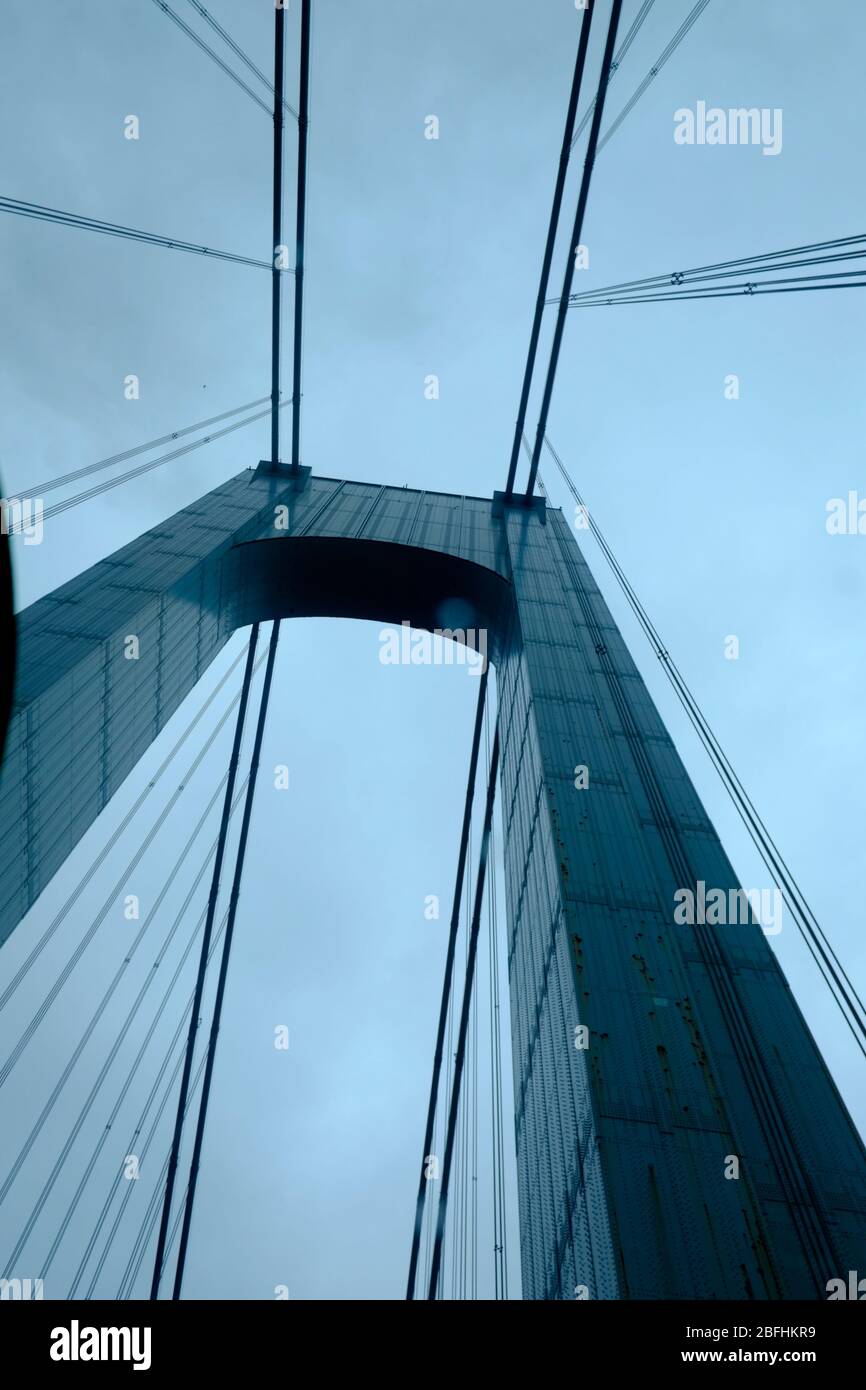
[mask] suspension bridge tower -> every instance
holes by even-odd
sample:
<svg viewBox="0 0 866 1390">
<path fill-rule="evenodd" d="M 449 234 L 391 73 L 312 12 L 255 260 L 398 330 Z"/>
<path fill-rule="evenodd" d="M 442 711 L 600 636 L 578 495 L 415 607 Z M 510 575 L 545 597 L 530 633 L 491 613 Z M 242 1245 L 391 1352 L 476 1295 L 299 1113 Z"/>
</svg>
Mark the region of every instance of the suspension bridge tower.
<svg viewBox="0 0 866 1390">
<path fill-rule="evenodd" d="M 301 616 L 355 617 L 434 630 L 459 611 L 463 628 L 485 629 L 497 679 L 523 1296 L 533 1299 L 782 1299 L 823 1297 L 827 1281 L 856 1266 L 866 1233 L 866 1154 L 758 920 L 679 922 L 682 890 L 738 893 L 737 879 L 563 515 L 543 501 L 457 496 L 322 477 L 267 463 L 245 471 L 26 609 L 18 619 L 20 658 L 0 790 L 0 939 L 8 936 L 235 630 L 253 622 Z M 123 659 L 128 634 L 138 635 L 139 660 Z"/>
</svg>

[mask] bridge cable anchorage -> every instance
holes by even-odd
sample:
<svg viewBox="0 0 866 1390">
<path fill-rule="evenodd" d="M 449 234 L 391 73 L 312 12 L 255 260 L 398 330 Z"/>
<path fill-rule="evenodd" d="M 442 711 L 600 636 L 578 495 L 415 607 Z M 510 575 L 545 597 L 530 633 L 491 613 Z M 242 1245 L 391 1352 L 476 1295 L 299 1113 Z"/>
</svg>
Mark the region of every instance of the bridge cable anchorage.
<svg viewBox="0 0 866 1390">
<path fill-rule="evenodd" d="M 448 1196 L 466 1045 L 471 1000 L 473 991 L 477 946 L 491 833 L 500 748 L 499 731 L 497 726 L 489 769 L 484 817 L 480 848 L 472 919 L 469 934 L 465 977 L 451 1094 L 434 1244 L 427 1298 L 436 1300 L 441 1270 L 442 1250 L 448 1201 Z"/>
<path fill-rule="evenodd" d="M 600 153 L 625 120 L 659 72 L 680 45 L 698 19 L 707 7 L 709 0 L 698 0 L 673 37 L 617 116 L 606 130 L 599 143 L 597 153 Z"/>
<path fill-rule="evenodd" d="M 465 874 L 483 719 L 487 693 L 489 668 L 486 664 L 480 679 L 472 741 L 454 890 L 430 1089 L 424 1135 L 407 1285 L 406 1300 L 414 1300 L 416 1277 L 428 1181 L 426 1173 L 427 1161 L 432 1156 L 434 1129 L 443 1058 L 445 1034 L 453 983 L 453 971 Z"/>
<path fill-rule="evenodd" d="M 224 938 L 206 1057 L 206 1062 L 185 1201 L 172 1298 L 176 1302 L 180 1297 L 198 1175 L 229 962 L 242 880 L 262 744 L 266 722 L 281 622 L 278 617 L 272 624 L 266 668 L 249 768 L 245 799 L 229 902 L 227 923 Z"/>
<path fill-rule="evenodd" d="M 576 305 L 601 295 L 614 295 L 620 292 L 643 292 L 709 280 L 724 280 L 750 269 L 762 273 L 797 267 L 832 263 L 863 258 L 866 254 L 866 234 L 858 234 L 756 255 L 747 256 L 685 270 L 640 278 L 574 294 L 569 297 L 570 304 Z M 557 299 L 547 299 L 547 305 L 558 303 Z M 845 251 L 841 248 L 858 248 Z"/>
<path fill-rule="evenodd" d="M 68 510 L 178 458 L 250 424 L 269 416 L 272 410 L 268 408 L 244 419 L 236 422 L 157 458 L 135 467 L 47 507 L 43 510 L 42 519 L 46 521 Z M 24 529 L 25 523 L 23 517 L 20 523 L 9 527 L 9 534 L 17 534 Z M 291 402 L 287 400 L 280 402 L 279 409 L 285 409 Z"/>
<path fill-rule="evenodd" d="M 244 677 L 228 771 L 218 842 L 215 856 L 203 938 L 174 1129 L 168 1164 L 163 1206 L 149 1300 L 155 1301 L 158 1296 L 167 1238 L 178 1159 L 201 1005 L 207 959 L 217 902 L 230 813 L 233 797 L 260 624 L 256 623 L 251 627 Z"/>
<path fill-rule="evenodd" d="M 267 114 L 271 114 L 269 106 L 177 13 L 163 0 L 152 0 L 158 9 L 174 22 L 179 29 L 184 33 Z M 250 68 L 255 67 L 252 63 L 222 29 L 218 31 L 221 35 Z M 204 16 L 217 29 L 216 22 L 211 20 L 201 6 Z"/>
<path fill-rule="evenodd" d="M 10 496 L 21 496 L 40 497 L 49 491 L 64 486 L 81 478 L 127 460 L 201 429 L 267 403 L 271 397 L 266 396 L 179 429 L 139 445 L 46 481 L 29 486 L 17 492 L 11 491 Z"/>
<path fill-rule="evenodd" d="M 242 698 L 242 693 L 235 696 L 199 751 L 188 766 L 175 790 L 155 819 L 105 899 L 100 909 L 77 944 L 38 1008 L 29 1020 L 12 1050 L 0 1069 L 0 1086 L 4 1085 L 21 1056 L 43 1021 L 137 867 L 188 786 L 190 780 L 200 766 L 229 717 L 230 713 Z M 5 1198 L 16 1168 L 0 1186 L 0 1205 Z M 128 964 L 141 938 L 141 931 L 127 952 L 124 965 Z M 105 995 L 99 1009 L 104 1008 L 108 1001 Z M 108 987 L 113 992 L 116 982 Z"/>
<path fill-rule="evenodd" d="M 240 652 L 203 703 L 132 806 L 122 819 L 22 964 L 0 997 L 0 1014 L 26 977 L 39 955 L 55 934 L 71 909 L 151 793 L 195 728 L 212 704 L 243 658 L 244 653 Z M 81 751 L 85 754 L 92 745 L 89 740 Z M 100 731 L 93 738 L 93 744 L 102 737 Z"/>
<path fill-rule="evenodd" d="M 615 54 L 611 64 L 610 79 L 618 71 L 627 53 L 648 16 L 654 4 L 654 0 L 643 0 L 629 30 Z M 583 131 L 591 118 L 595 103 L 594 98 L 585 111 L 578 124 L 571 141 L 570 148 L 573 152 Z"/>
<path fill-rule="evenodd" d="M 575 270 L 576 250 L 580 244 L 583 224 L 610 74 L 610 69 L 622 7 L 622 0 L 612 0 L 610 17 L 580 187 L 572 234 L 567 257 L 561 295 L 553 337 L 526 491 L 525 500 L 528 504 L 532 497 L 557 369 L 568 306 L 568 299 Z"/>
<path fill-rule="evenodd" d="M 292 447 L 291 470 L 297 475 L 300 465 L 300 424 L 303 324 L 303 302 L 304 280 L 307 170 L 309 111 L 311 25 L 311 0 L 301 0 L 301 35 L 299 109 L 299 136 L 297 170 L 296 220 L 296 255 L 295 260 L 292 413 Z"/>
<path fill-rule="evenodd" d="M 276 95 L 274 85 L 270 80 L 255 64 L 244 51 L 198 0 L 188 0 L 188 2 L 205 21 L 223 40 L 246 66 L 265 86 L 272 98 Z M 284 109 L 297 120 L 298 114 L 295 110 L 284 98 L 282 104 Z"/>
<path fill-rule="evenodd" d="M 9 1270 L 14 1267 L 26 1244 L 60 1174 L 66 1170 L 71 1151 L 94 1104 L 101 1095 L 107 1076 L 156 977 L 155 972 L 162 963 L 178 931 L 186 919 L 186 913 L 216 849 L 218 841 L 214 840 L 146 975 L 135 999 L 131 1004 L 69 1133 L 33 1206 L 9 1261 Z M 135 948 L 152 921 L 158 918 L 164 899 L 187 860 L 218 798 L 226 779 L 224 774 L 166 879 L 130 952 L 105 995 L 62 1074 L 31 1135 L 39 1132 L 90 1038 Z M 95 1151 L 57 1232 L 48 1255 L 40 1265 L 43 1277 L 47 1272 L 110 1130 L 167 1001 L 167 994 L 159 1006 L 154 1020 L 106 1124 L 102 1127 Z M 192 944 L 192 937 L 184 952 L 181 963 L 186 959 Z M 177 981 L 180 970 L 178 965 L 172 985 Z"/>
<path fill-rule="evenodd" d="M 0 212 L 123 238 L 139 242 L 206 256 L 215 259 L 271 270 L 270 262 L 186 241 L 117 224 L 0 195 Z"/>
<path fill-rule="evenodd" d="M 577 108 L 585 67 L 593 15 L 595 9 L 594 0 L 590 0 L 590 8 L 583 13 L 556 179 L 541 272 L 534 313 L 505 490 L 506 498 L 512 497 L 518 458 L 520 440 L 523 433 L 543 316 L 543 312 L 558 229 Z"/>
<path fill-rule="evenodd" d="M 780 888 L 798 929 L 861 1053 L 866 1057 L 866 1007 L 745 788 L 737 775 L 703 712 L 591 513 L 550 441 L 546 438 L 545 443 L 574 499 L 582 509 L 590 530 L 660 663 L 679 701 L 685 710 L 752 841 L 776 886 Z"/>
</svg>

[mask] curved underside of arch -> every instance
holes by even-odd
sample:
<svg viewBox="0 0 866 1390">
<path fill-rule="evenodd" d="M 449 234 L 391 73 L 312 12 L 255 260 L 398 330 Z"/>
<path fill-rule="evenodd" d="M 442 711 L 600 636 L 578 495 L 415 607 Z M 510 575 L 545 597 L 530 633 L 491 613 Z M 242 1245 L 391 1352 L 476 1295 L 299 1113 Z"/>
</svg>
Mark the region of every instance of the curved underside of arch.
<svg viewBox="0 0 866 1390">
<path fill-rule="evenodd" d="M 275 617 L 349 617 L 448 632 L 499 660 L 515 609 L 507 547 L 489 500 L 307 476 L 299 479 L 261 467 L 241 473 L 32 605 L 18 616 L 19 654 L 6 752 L 0 776 L 0 944 L 8 936 L 236 629 Z"/>
<path fill-rule="evenodd" d="M 486 652 L 494 663 L 498 661 L 514 615 L 513 586 L 493 570 L 458 556 L 394 542 L 338 537 L 290 537 L 246 542 L 230 549 L 222 561 L 221 619 L 233 629 L 274 618 L 323 617 L 369 620 L 398 627 L 407 621 L 412 628 L 446 632 L 464 643 L 468 633 L 484 632 Z"/>
</svg>

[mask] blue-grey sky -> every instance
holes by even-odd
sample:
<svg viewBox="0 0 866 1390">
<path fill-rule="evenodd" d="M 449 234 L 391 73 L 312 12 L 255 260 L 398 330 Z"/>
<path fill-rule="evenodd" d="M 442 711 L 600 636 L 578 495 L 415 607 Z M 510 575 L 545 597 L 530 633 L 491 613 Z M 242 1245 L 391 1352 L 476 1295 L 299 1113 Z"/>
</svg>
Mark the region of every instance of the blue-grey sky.
<svg viewBox="0 0 866 1390">
<path fill-rule="evenodd" d="M 283 1283 L 293 1298 L 390 1298 L 402 1295 L 447 924 L 424 920 L 425 895 L 450 900 L 476 683 L 461 669 L 382 667 L 375 626 L 322 621 L 285 624 L 262 767 L 290 766 L 288 794 L 262 779 L 238 927 L 188 1269 L 188 1296 L 267 1298 Z M 548 430 L 855 981 L 866 967 L 861 918 L 866 759 L 861 730 L 866 539 L 826 534 L 826 502 L 864 485 L 861 291 L 575 311 L 568 321 Z M 574 0 L 314 0 L 302 457 L 319 474 L 482 494 L 503 486 L 579 28 Z M 866 46 L 866 15 L 857 0 L 714 0 L 597 161 L 584 234 L 591 263 L 577 289 L 858 232 L 863 222 L 860 91 Z M 4 216 L 0 464 L 6 494 L 268 393 L 270 280 L 266 272 Z M 83 0 L 58 6 L 6 6 L 0 18 L 0 190 L 8 195 L 268 259 L 270 248 L 270 121 L 148 0 Z M 241 431 L 49 522 L 41 546 L 14 546 L 17 604 L 23 607 L 264 455 L 265 425 Z M 4 1170 L 21 1144 L 129 941 L 120 893 L 85 960 L 1 1093 Z M 167 906 L 62 1100 L 0 1212 L 0 1248 L 13 1245 L 171 916 Z M 745 885 L 767 877 L 591 541 L 584 549 Z M 4 979 L 19 963 L 191 716 L 196 692 L 1 953 Z M 791 927 L 771 941 L 860 1128 L 866 1116 L 853 1045 Z M 697 103 L 782 108 L 782 152 L 675 144 L 673 112 Z M 0 1021 L 4 1056 L 130 857 L 136 836 L 124 838 Z M 141 1077 L 46 1280 L 46 1296 L 63 1298 L 147 1089 Z M 228 753 L 226 733 L 138 871 L 142 902 L 155 894 L 212 791 Z M 692 0 L 658 0 L 609 91 L 609 113 L 617 113 L 690 9 Z M 93 1115 L 22 1255 L 20 1275 L 36 1275 L 99 1131 Z M 265 71 L 272 65 L 270 0 L 209 0 L 208 8 Z M 144 1170 L 97 1293 L 114 1296 L 150 1189 Z M 481 1295 L 490 1292 L 489 1184 L 482 1184 Z M 175 766 L 139 817 L 146 827 L 180 777 Z M 296 82 L 299 6 L 289 7 L 287 64 Z M 293 217 L 294 132 L 287 126 L 287 211 Z M 239 635 L 202 685 L 208 690 L 240 649 Z M 553 504 L 570 504 L 559 478 L 544 469 Z M 563 217 L 571 226 L 579 164 L 574 162 Z M 273 1026 L 290 1027 L 290 1051 L 274 1052 Z M 215 46 L 186 0 L 173 4 Z M 126 115 L 139 116 L 140 140 L 123 138 Z M 440 399 L 425 400 L 424 377 L 439 375 Z M 140 399 L 123 398 L 127 374 L 140 377 Z M 439 140 L 423 138 L 427 115 L 439 117 Z M 724 398 L 728 374 L 740 377 L 739 400 Z M 729 634 L 740 637 L 739 660 L 724 659 Z M 599 23 L 590 59 L 596 71 L 604 27 Z M 623 31 L 639 6 L 626 0 Z"/>
</svg>

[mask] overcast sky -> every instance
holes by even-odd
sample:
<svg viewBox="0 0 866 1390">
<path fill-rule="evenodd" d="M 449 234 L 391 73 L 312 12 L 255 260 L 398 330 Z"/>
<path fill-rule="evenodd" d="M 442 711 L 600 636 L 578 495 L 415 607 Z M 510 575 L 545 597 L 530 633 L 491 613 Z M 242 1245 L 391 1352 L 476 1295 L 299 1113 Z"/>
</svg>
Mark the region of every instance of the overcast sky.
<svg viewBox="0 0 866 1390">
<path fill-rule="evenodd" d="M 301 621 L 284 625 L 262 767 L 290 766 L 288 794 L 262 777 L 238 925 L 185 1287 L 188 1296 L 254 1298 L 393 1298 L 403 1294 L 447 924 L 424 920 L 425 896 L 450 900 L 477 683 L 461 668 L 382 667 L 375 625 Z M 865 487 L 862 291 L 574 311 L 568 322 L 548 430 L 856 983 L 866 968 L 862 923 L 866 538 L 826 534 L 826 501 Z M 574 0 L 314 0 L 302 461 L 319 474 L 485 495 L 504 483 L 579 27 Z M 598 159 L 584 232 L 591 260 L 578 289 L 863 231 L 862 109 L 866 14 L 859 0 L 714 0 Z M 263 271 L 3 215 L 0 465 L 6 495 L 268 393 L 270 277 Z M 267 259 L 270 251 L 270 120 L 148 0 L 69 0 L 64 5 L 4 5 L 0 14 L 0 190 L 7 195 Z M 17 606 L 25 606 L 264 455 L 268 429 L 256 424 L 49 522 L 42 545 L 14 547 Z M 0 1094 L 3 1169 L 13 1161 L 131 939 L 118 892 L 86 957 Z M 203 836 L 163 909 L 0 1211 L 0 1250 L 12 1249 L 206 848 Z M 7 1054 L 235 689 L 231 681 L 0 1019 L 2 1056 Z M 744 884 L 763 885 L 765 873 L 591 541 L 587 556 Z M 2 951 L 4 981 L 18 966 L 243 643 L 239 633 Z M 168 1009 L 46 1277 L 46 1297 L 65 1297 L 179 1015 Z M 850 1037 L 790 926 L 771 941 L 861 1130 L 866 1108 Z M 156 986 L 58 1180 L 15 1272 L 37 1276 L 157 1002 Z M 698 103 L 782 109 L 782 151 L 675 144 L 674 111 Z M 138 871 L 142 900 L 154 898 L 226 767 L 230 722 Z M 608 112 L 618 112 L 691 8 L 691 0 L 659 0 L 611 85 Z M 94 1292 L 115 1297 L 166 1147 L 170 1105 Z M 273 67 L 270 0 L 209 0 L 208 8 L 265 71 Z M 479 1051 L 479 1296 L 491 1291 L 488 1053 Z M 299 5 L 288 14 L 287 68 L 295 101 Z M 294 219 L 294 129 L 286 137 L 287 219 Z M 187 0 L 173 0 L 186 22 L 218 46 Z M 546 470 L 551 503 L 570 508 L 567 490 Z M 572 223 L 579 162 L 566 191 L 564 223 Z M 596 72 L 605 25 L 598 23 L 589 65 Z M 287 1053 L 272 1047 L 278 1024 L 291 1030 Z M 424 378 L 439 375 L 440 399 L 425 400 Z M 140 399 L 123 398 L 128 374 L 140 377 Z M 140 139 L 123 138 L 127 115 L 139 117 Z M 725 377 L 739 376 L 739 400 L 725 399 Z M 439 117 L 439 140 L 423 138 L 428 115 Z M 724 659 L 729 635 L 739 636 L 739 660 Z M 146 1296 L 151 1254 L 133 1289 Z M 625 0 L 622 33 L 639 7 Z"/>
</svg>

